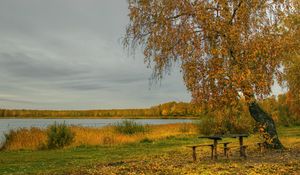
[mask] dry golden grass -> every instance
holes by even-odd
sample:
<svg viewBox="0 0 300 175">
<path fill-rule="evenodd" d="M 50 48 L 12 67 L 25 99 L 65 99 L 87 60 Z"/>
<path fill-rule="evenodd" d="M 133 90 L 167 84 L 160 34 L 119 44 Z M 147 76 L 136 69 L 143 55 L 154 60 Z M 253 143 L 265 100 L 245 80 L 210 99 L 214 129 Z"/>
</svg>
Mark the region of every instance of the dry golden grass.
<svg viewBox="0 0 300 175">
<path fill-rule="evenodd" d="M 115 130 L 114 126 L 110 126 L 101 128 L 91 128 L 76 126 L 70 126 L 71 131 L 75 134 L 74 142 L 68 147 L 74 147 L 82 145 L 114 145 L 130 143 L 137 142 L 141 141 L 145 139 L 154 140 L 162 139 L 171 136 L 175 136 L 185 134 L 185 135 L 194 134 L 197 132 L 197 128 L 192 124 L 167 124 L 163 125 L 149 125 L 149 131 L 144 133 L 138 133 L 131 135 L 120 134 Z M 30 129 L 20 129 L 16 131 L 10 131 L 9 138 L 5 144 L 4 147 L 5 150 L 18 150 L 22 149 L 31 150 L 35 150 L 43 148 L 47 143 L 47 129 L 32 128 Z"/>
<path fill-rule="evenodd" d="M 7 137 L 6 143 L 4 145 L 4 149 L 9 150 L 31 149 L 36 149 L 40 148 L 47 143 L 47 134 L 44 129 L 43 131 L 42 129 L 33 127 L 33 128 L 28 129 L 26 128 L 22 128 L 16 131 L 11 130 L 9 134 L 10 135 L 5 136 Z"/>
</svg>

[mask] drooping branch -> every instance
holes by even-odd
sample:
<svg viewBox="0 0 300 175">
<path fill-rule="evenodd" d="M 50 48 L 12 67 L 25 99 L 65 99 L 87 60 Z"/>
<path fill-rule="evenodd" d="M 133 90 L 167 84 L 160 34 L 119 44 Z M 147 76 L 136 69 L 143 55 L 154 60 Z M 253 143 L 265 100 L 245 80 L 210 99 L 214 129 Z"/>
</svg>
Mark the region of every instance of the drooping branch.
<svg viewBox="0 0 300 175">
<path fill-rule="evenodd" d="M 237 7 L 234 8 L 232 15 L 229 21 L 229 24 L 232 25 L 233 23 L 233 21 L 236 16 L 236 14 L 241 5 L 242 5 L 243 1 L 244 0 L 240 0 L 237 6 Z"/>
</svg>

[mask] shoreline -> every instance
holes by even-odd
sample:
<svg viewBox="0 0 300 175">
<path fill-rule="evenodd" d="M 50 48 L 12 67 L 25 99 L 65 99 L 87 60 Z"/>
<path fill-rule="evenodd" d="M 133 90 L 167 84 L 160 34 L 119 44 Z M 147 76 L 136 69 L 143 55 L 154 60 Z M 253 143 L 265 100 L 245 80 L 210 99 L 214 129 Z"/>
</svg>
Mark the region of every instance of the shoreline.
<svg viewBox="0 0 300 175">
<path fill-rule="evenodd" d="M 77 117 L 71 116 L 69 117 L 0 117 L 0 121 L 2 119 L 130 119 L 128 120 L 133 119 L 199 119 L 199 116 L 180 116 L 158 117 L 143 117 L 145 116 L 137 117 L 123 117 L 119 116 L 111 117 L 91 117 L 93 116 L 85 117 Z"/>
</svg>

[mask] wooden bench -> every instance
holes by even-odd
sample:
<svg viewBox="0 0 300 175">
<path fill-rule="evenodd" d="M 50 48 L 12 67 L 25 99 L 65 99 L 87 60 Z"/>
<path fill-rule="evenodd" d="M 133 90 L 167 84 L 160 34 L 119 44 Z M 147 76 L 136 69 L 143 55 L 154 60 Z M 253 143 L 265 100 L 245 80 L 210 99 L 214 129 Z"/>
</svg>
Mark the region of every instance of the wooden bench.
<svg viewBox="0 0 300 175">
<path fill-rule="evenodd" d="M 196 148 L 199 147 L 203 147 L 207 146 L 211 147 L 211 159 L 213 159 L 214 153 L 214 145 L 212 144 L 201 144 L 197 145 L 190 145 L 185 147 L 192 148 L 192 155 L 193 161 L 196 161 Z"/>
<path fill-rule="evenodd" d="M 211 159 L 213 159 L 215 153 L 214 152 L 214 145 L 212 144 L 201 144 L 197 145 L 190 145 L 185 147 L 192 148 L 192 152 L 193 150 L 192 154 L 193 160 L 196 161 L 196 148 L 198 147 L 202 147 L 207 146 L 211 147 Z M 223 146 L 224 150 L 224 156 L 228 157 L 227 158 L 229 157 L 228 153 L 229 149 L 227 145 L 233 142 L 221 142 L 217 144 L 223 144 L 224 148 Z"/>
</svg>

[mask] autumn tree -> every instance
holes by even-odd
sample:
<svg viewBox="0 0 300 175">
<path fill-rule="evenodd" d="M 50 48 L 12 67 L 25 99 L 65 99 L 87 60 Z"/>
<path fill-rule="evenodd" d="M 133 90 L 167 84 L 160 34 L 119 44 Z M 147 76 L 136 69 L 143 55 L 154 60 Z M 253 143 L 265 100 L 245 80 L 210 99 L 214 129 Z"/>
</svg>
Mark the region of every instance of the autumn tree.
<svg viewBox="0 0 300 175">
<path fill-rule="evenodd" d="M 296 45 L 292 37 L 293 29 L 288 29 L 284 24 L 284 20 L 287 16 L 296 12 L 292 1 L 286 0 L 168 0 L 128 0 L 129 14 L 130 21 L 127 27 L 124 42 L 124 47 L 134 50 L 140 47 L 143 51 L 145 61 L 149 66 L 153 66 L 153 76 L 159 79 L 163 77 L 164 73 L 170 69 L 174 63 L 180 63 L 186 88 L 191 92 L 194 102 L 204 104 L 211 108 L 221 108 L 225 105 L 230 106 L 235 106 L 242 97 L 246 99 L 251 116 L 258 122 L 267 136 L 267 146 L 271 148 L 283 148 L 277 134 L 274 122 L 270 116 L 258 105 L 257 100 L 267 97 L 271 92 L 271 87 L 274 82 L 274 77 L 281 78 L 280 68 L 286 54 L 295 50 Z"/>
</svg>

